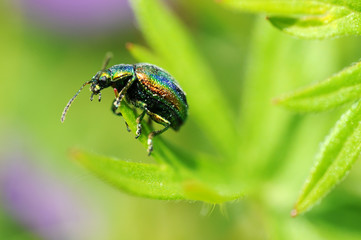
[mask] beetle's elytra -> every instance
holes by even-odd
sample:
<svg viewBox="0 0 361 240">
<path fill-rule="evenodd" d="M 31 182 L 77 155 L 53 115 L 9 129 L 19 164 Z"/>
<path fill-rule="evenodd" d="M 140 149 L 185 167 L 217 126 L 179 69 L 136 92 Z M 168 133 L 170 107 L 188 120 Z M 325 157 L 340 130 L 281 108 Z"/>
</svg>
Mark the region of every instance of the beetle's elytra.
<svg viewBox="0 0 361 240">
<path fill-rule="evenodd" d="M 141 135 L 141 123 L 146 113 L 154 121 L 164 126 L 162 130 L 152 131 L 148 136 L 148 155 L 150 155 L 153 149 L 152 138 L 166 131 L 170 127 L 177 131 L 187 118 L 188 106 L 185 93 L 173 77 L 167 72 L 159 67 L 148 63 L 128 64 L 118 64 L 106 69 L 106 66 L 110 59 L 108 56 L 101 71 L 97 72 L 95 76 L 89 81 L 85 82 L 79 90 L 70 100 L 66 106 L 62 114 L 61 121 L 63 122 L 70 106 L 85 85 L 90 84 L 91 95 L 90 100 L 92 100 L 94 95 L 98 95 L 101 101 L 101 91 L 106 88 L 112 87 L 116 95 L 111 108 L 116 115 L 122 116 L 117 111 L 124 96 L 126 101 L 136 108 L 141 109 L 141 113 L 136 120 L 137 124 L 136 139 Z"/>
</svg>

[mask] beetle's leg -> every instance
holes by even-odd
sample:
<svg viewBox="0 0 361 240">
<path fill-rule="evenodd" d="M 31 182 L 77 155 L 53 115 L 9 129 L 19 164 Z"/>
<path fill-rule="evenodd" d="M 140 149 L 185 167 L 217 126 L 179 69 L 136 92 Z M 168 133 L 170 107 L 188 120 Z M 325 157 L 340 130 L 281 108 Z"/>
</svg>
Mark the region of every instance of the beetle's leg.
<svg viewBox="0 0 361 240">
<path fill-rule="evenodd" d="M 141 114 L 137 117 L 136 121 L 137 125 L 136 135 L 135 137 L 136 139 L 140 136 L 142 128 L 141 127 L 141 122 L 143 119 L 147 111 L 148 110 L 143 110 Z"/>
<path fill-rule="evenodd" d="M 118 116 L 122 116 L 122 115 L 121 113 L 116 111 L 117 109 L 114 103 L 115 103 L 116 100 L 114 100 L 114 102 L 112 104 L 111 109 L 114 114 Z M 126 128 L 128 132 L 132 131 L 130 130 L 128 125 L 126 121 L 125 122 Z"/>
<path fill-rule="evenodd" d="M 148 156 L 150 156 L 153 150 L 153 140 L 152 142 L 153 137 L 159 135 L 164 132 L 170 127 L 170 123 L 169 122 L 164 124 L 165 127 L 163 129 L 155 131 L 151 131 L 153 132 L 149 133 L 148 138 L 148 147 L 147 152 L 148 150 Z"/>
<path fill-rule="evenodd" d="M 135 73 L 131 80 L 129 80 L 129 81 L 126 85 L 119 93 L 117 97 L 115 102 L 114 103 L 114 104 L 117 109 L 120 105 L 121 101 L 126 93 L 127 91 L 134 82 L 136 79 Z"/>
<path fill-rule="evenodd" d="M 150 156 L 153 150 L 153 143 L 152 138 L 158 135 L 159 135 L 164 132 L 170 127 L 171 123 L 167 120 L 159 115 L 148 111 L 148 115 L 155 121 L 163 125 L 164 127 L 163 129 L 155 131 L 150 132 L 148 135 L 148 156 Z"/>
</svg>

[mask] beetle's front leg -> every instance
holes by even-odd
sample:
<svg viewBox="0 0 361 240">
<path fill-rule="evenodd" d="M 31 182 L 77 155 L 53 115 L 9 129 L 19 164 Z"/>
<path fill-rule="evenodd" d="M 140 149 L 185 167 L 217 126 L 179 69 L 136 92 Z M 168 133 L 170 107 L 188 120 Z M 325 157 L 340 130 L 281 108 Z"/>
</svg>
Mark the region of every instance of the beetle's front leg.
<svg viewBox="0 0 361 240">
<path fill-rule="evenodd" d="M 115 101 L 117 100 L 114 100 L 112 104 L 111 109 L 114 114 L 118 116 L 122 116 L 123 115 L 119 112 L 117 112 L 117 107 L 115 105 Z M 131 131 L 129 127 L 129 126 L 125 120 L 125 122 L 126 128 L 129 133 Z"/>
<path fill-rule="evenodd" d="M 119 108 L 121 101 L 125 95 L 127 91 L 134 82 L 136 80 L 136 76 L 134 75 L 130 81 L 129 79 L 129 81 L 123 89 L 119 92 L 115 102 L 114 103 L 115 107 L 118 108 Z"/>
</svg>

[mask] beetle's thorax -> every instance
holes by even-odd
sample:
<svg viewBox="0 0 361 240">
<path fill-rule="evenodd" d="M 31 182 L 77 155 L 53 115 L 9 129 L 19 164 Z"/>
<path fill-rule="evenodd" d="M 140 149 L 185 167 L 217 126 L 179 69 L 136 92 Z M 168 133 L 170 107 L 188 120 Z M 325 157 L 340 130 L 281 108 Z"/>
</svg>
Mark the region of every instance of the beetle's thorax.
<svg viewBox="0 0 361 240">
<path fill-rule="evenodd" d="M 111 83 L 110 85 L 114 88 L 118 89 L 120 91 L 128 82 L 135 74 L 134 66 L 130 64 L 120 64 L 110 67 L 108 70 L 111 76 Z"/>
</svg>

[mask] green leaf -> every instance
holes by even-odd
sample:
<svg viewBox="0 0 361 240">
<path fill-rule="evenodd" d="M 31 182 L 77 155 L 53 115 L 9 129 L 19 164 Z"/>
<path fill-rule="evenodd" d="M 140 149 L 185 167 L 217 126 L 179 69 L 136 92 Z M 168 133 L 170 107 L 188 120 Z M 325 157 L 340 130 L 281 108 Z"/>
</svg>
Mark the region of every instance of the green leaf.
<svg viewBox="0 0 361 240">
<path fill-rule="evenodd" d="M 309 176 L 306 181 L 292 213 L 293 217 L 311 208 L 316 203 L 322 199 L 331 189 L 345 177 L 359 155 L 361 151 L 361 100 L 359 100 L 342 116 L 326 139 L 316 160 L 316 162 Z"/>
<path fill-rule="evenodd" d="M 343 1 L 329 0 L 226 0 L 222 1 L 225 6 L 242 11 L 261 12 L 269 15 L 269 21 L 277 28 L 287 33 L 298 37 L 310 39 L 323 39 L 337 36 L 352 35 L 360 35 L 361 33 L 361 5 L 358 1 L 347 0 Z"/>
<path fill-rule="evenodd" d="M 71 155 L 74 159 L 80 163 L 91 172 L 104 181 L 112 185 L 121 190 L 134 195 L 148 198 L 164 200 L 188 200 L 201 201 L 214 204 L 222 203 L 240 198 L 242 194 L 237 192 L 227 191 L 227 186 L 220 184 L 212 184 L 203 182 L 198 179 L 192 178 L 192 176 L 173 169 L 165 164 L 149 164 L 123 161 L 116 159 L 88 153 L 78 150 L 74 150 Z"/>
<path fill-rule="evenodd" d="M 187 31 L 181 22 L 164 6 L 155 0 L 131 0 L 130 2 L 133 8 L 143 34 L 156 57 L 155 62 L 160 62 L 162 67 L 171 73 L 175 77 L 187 94 L 189 109 L 189 115 L 199 123 L 199 127 L 203 129 L 205 133 L 209 135 L 209 139 L 224 153 L 228 154 L 234 152 L 236 148 L 234 144 L 237 136 L 235 129 L 235 120 L 225 96 L 221 92 L 211 71 L 207 66 L 199 53 L 197 48 L 193 43 Z M 140 48 L 135 48 L 130 50 L 139 61 L 149 61 L 154 59 L 149 57 L 149 54 L 144 51 L 140 55 L 134 52 Z"/>
<path fill-rule="evenodd" d="M 140 163 L 122 161 L 107 157 L 87 153 L 80 151 L 74 151 L 71 156 L 84 166 L 94 174 L 106 182 L 128 193 L 139 196 L 157 199 L 165 199 L 170 200 L 181 199 L 185 199 L 184 193 L 180 179 L 173 170 L 165 165 L 160 165 Z"/>
<path fill-rule="evenodd" d="M 360 98 L 361 94 L 361 62 L 360 62 L 345 69 L 333 76 L 325 80 L 289 94 L 285 96 L 274 99 L 275 103 L 297 111 L 306 112 L 311 112 L 327 110 L 337 107 L 348 102 L 350 102 Z"/>
</svg>

